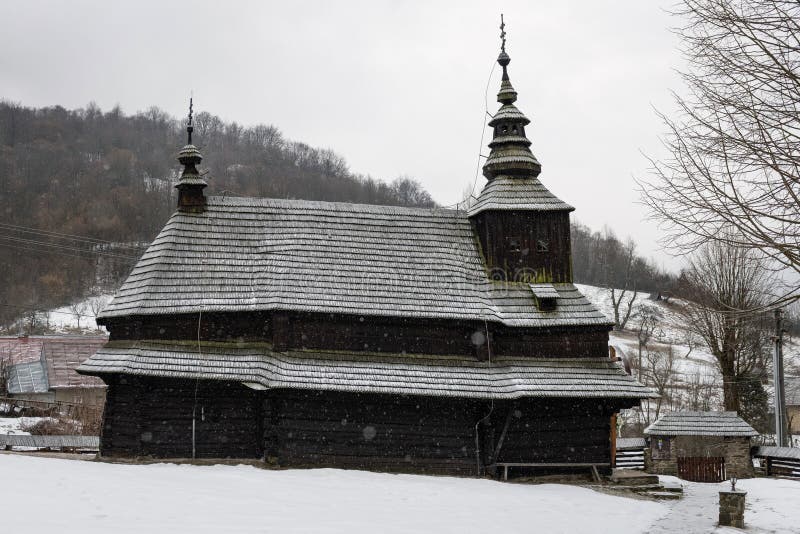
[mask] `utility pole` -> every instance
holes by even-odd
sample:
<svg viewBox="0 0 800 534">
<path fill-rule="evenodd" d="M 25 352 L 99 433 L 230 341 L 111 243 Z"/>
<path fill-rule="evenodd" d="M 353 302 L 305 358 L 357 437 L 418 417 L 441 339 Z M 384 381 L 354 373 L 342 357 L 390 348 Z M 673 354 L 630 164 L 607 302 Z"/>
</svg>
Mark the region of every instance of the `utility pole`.
<svg viewBox="0 0 800 534">
<path fill-rule="evenodd" d="M 780 447 L 787 446 L 786 433 L 786 413 L 784 387 L 783 356 L 782 350 L 783 336 L 783 309 L 775 309 L 775 326 L 773 368 L 775 420 L 776 441 L 776 445 Z"/>
</svg>

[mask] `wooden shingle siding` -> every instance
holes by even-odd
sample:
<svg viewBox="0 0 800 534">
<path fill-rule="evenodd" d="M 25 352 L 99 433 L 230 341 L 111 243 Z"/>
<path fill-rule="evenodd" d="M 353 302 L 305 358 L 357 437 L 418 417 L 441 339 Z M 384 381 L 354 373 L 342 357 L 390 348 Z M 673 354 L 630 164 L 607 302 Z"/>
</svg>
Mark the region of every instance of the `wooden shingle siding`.
<svg viewBox="0 0 800 534">
<path fill-rule="evenodd" d="M 272 389 L 284 388 L 329 391 L 485 399 L 513 399 L 527 397 L 554 397 L 638 399 L 654 396 L 653 392 L 637 382 L 616 363 L 606 358 L 571 359 L 567 358 L 495 358 L 491 362 L 456 356 L 433 356 L 313 350 L 276 352 L 266 344 L 205 343 L 179 342 L 118 341 L 111 342 L 80 368 L 81 372 L 99 375 L 122 373 L 129 375 L 250 382 Z"/>
</svg>

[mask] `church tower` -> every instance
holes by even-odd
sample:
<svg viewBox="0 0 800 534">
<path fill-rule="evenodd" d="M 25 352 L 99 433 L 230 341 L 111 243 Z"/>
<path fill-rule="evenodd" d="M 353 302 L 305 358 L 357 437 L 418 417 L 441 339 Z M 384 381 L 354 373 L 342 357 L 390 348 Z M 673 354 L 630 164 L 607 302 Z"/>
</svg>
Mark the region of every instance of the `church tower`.
<svg viewBox="0 0 800 534">
<path fill-rule="evenodd" d="M 518 96 L 512 85 L 508 73 L 510 58 L 505 49 L 504 22 L 501 26 L 502 47 L 497 61 L 502 68 L 502 80 L 497 99 L 501 106 L 488 124 L 493 130 L 493 140 L 489 143 L 490 153 L 483 167 L 483 174 L 489 180 L 468 213 L 480 245 L 488 273 L 492 280 L 531 283 L 572 283 L 569 212 L 575 209 L 556 197 L 539 180 L 541 165 L 530 149 L 531 141 L 526 137 L 525 128 L 531 121 L 514 105 Z"/>
</svg>

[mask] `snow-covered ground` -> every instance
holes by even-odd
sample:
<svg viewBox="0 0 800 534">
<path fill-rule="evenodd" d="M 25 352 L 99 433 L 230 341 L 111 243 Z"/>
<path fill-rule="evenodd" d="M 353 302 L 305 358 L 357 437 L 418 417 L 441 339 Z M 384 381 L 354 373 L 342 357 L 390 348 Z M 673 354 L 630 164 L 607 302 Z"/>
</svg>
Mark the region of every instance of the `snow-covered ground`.
<svg viewBox="0 0 800 534">
<path fill-rule="evenodd" d="M 67 306 L 46 312 L 48 316 L 48 322 L 51 328 L 59 333 L 81 331 L 88 333 L 105 332 L 104 327 L 97 325 L 95 321 L 96 313 L 99 313 L 111 299 L 112 295 L 104 295 L 88 297 L 72 306 Z"/>
<path fill-rule="evenodd" d="M 39 417 L 0 417 L 0 434 L 8 434 L 27 435 L 30 433 L 21 429 L 45 420 L 46 418 Z"/>
<path fill-rule="evenodd" d="M 0 485 L 0 523 L 4 532 L 50 533 L 55 532 L 147 532 L 194 533 L 209 532 L 320 533 L 506 533 L 593 533 L 635 534 L 645 532 L 650 525 L 670 510 L 665 504 L 608 495 L 584 488 L 562 485 L 527 485 L 463 478 L 384 474 L 330 469 L 270 471 L 250 466 L 124 465 L 0 454 L 0 475 L 10 483 Z"/>
<path fill-rule="evenodd" d="M 166 464 L 126 465 L 0 453 L 0 475 L 14 483 L 0 485 L 0 522 L 4 531 L 37 533 L 66 532 L 151 532 L 190 533 L 215 532 L 315 533 L 507 533 L 612 533 L 616 534 L 729 532 L 716 526 L 718 491 L 728 484 L 702 484 L 683 482 L 687 495 L 680 501 L 663 503 L 606 494 L 581 487 L 551 484 L 531 485 L 462 478 L 386 474 L 328 469 L 271 471 L 249 466 L 201 466 Z M 745 520 L 750 533 L 796 533 L 800 524 L 800 483 L 786 480 L 754 479 L 740 481 L 738 487 L 748 492 Z"/>
</svg>

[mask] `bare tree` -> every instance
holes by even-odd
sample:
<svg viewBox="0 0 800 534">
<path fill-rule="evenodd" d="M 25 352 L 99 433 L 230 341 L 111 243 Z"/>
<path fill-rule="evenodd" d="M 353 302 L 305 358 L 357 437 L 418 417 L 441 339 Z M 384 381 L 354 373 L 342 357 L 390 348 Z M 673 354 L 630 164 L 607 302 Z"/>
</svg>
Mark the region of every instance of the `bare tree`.
<svg viewBox="0 0 800 534">
<path fill-rule="evenodd" d="M 81 328 L 81 319 L 84 317 L 87 310 L 87 304 L 83 301 L 77 301 L 70 304 L 69 308 L 76 320 L 77 326 L 79 328 Z"/>
<path fill-rule="evenodd" d="M 636 245 L 629 237 L 622 250 L 622 269 L 613 276 L 609 273 L 607 286 L 610 292 L 614 316 L 614 330 L 624 330 L 631 316 L 638 294 L 635 267 L 637 266 Z M 624 300 L 627 293 L 628 301 Z M 611 264 L 608 271 L 612 269 Z"/>
<path fill-rule="evenodd" d="M 795 0 L 682 0 L 675 12 L 685 23 L 677 30 L 688 66 L 683 78 L 689 90 L 687 98 L 676 97 L 681 118 L 673 119 L 660 114 L 668 133 L 663 141 L 671 156 L 661 161 L 652 160 L 654 177 L 639 183 L 644 202 L 669 232 L 667 244 L 684 254 L 707 242 L 723 242 L 736 247 L 758 249 L 781 267 L 800 273 L 800 214 L 800 67 L 800 3 Z M 774 302 L 793 300 L 800 297 L 800 288 L 796 284 L 775 297 Z"/>
<path fill-rule="evenodd" d="M 771 278 L 764 266 L 764 261 L 757 251 L 741 249 L 723 242 L 706 244 L 691 258 L 689 268 L 683 273 L 693 292 L 693 300 L 688 302 L 683 312 L 686 328 L 700 337 L 716 360 L 722 376 L 724 405 L 726 410 L 738 410 L 740 402 L 739 382 L 745 380 L 767 367 L 769 337 L 759 314 L 751 311 L 761 309 L 766 298 L 766 290 Z"/>
<path fill-rule="evenodd" d="M 639 312 L 640 320 L 637 330 L 638 352 L 638 378 L 641 382 L 642 366 L 642 360 L 643 352 L 656 330 L 658 323 L 657 311 L 651 306 L 642 306 Z"/>
<path fill-rule="evenodd" d="M 674 400 L 674 392 L 677 373 L 675 366 L 675 352 L 671 344 L 665 348 L 649 350 L 646 352 L 645 359 L 646 360 L 645 383 L 651 386 L 655 389 L 659 396 L 655 403 L 655 408 L 654 419 L 658 419 L 660 415 L 662 407 L 665 402 L 671 405 Z"/>
</svg>

